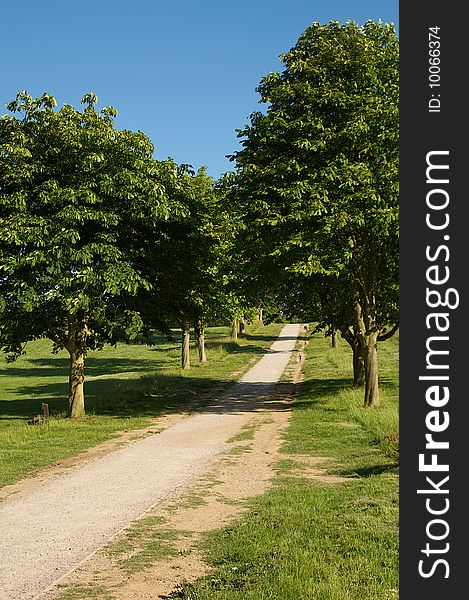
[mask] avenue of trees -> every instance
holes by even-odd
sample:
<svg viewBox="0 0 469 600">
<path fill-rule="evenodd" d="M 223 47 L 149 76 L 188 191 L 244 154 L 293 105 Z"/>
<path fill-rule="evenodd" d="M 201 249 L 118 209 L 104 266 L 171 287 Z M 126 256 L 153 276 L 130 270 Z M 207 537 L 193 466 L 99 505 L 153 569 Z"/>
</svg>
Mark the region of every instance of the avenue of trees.
<svg viewBox="0 0 469 600">
<path fill-rule="evenodd" d="M 182 368 L 189 368 L 189 330 L 194 328 L 201 363 L 205 361 L 204 330 L 207 323 L 231 323 L 234 337 L 247 319 L 263 313 L 313 321 L 328 334 L 339 332 L 352 348 L 355 385 L 365 385 L 364 405 L 379 405 L 377 342 L 394 334 L 398 325 L 398 40 L 393 26 L 369 21 L 363 27 L 353 23 L 312 24 L 283 58 L 284 70 L 264 77 L 257 89 L 267 110 L 251 114 L 250 123 L 238 132 L 243 147 L 231 156 L 236 168 L 215 182 L 203 168 L 195 173 L 190 165 L 153 159 L 154 147 L 144 133 L 115 129 L 115 108 L 96 110 L 98 98 L 91 92 L 83 96 L 81 111 L 66 103 L 59 110 L 54 97 L 46 93 L 36 99 L 21 91 L 0 120 L 0 345 L 12 360 L 23 352 L 26 342 L 42 337 L 51 339 L 53 350 L 67 349 L 70 357 L 69 417 L 84 416 L 84 365 L 87 350 L 142 336 L 150 341 L 152 330 L 168 333 L 175 327 L 182 329 Z"/>
</svg>

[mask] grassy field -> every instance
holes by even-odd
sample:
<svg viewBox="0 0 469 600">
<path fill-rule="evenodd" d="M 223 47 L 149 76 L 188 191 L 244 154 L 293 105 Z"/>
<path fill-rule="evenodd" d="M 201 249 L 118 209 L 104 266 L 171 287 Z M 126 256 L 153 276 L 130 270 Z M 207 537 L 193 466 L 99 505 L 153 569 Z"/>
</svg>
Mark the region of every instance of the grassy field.
<svg viewBox="0 0 469 600">
<path fill-rule="evenodd" d="M 65 418 L 68 392 L 68 355 L 65 350 L 57 355 L 51 354 L 51 341 L 37 340 L 26 347 L 26 354 L 13 363 L 7 364 L 4 356 L 0 357 L 0 487 L 9 484 L 43 467 L 95 445 L 123 431 L 148 426 L 150 418 L 167 411 L 185 409 L 192 399 L 209 399 L 210 391 L 226 385 L 257 360 L 276 338 L 282 326 L 274 324 L 264 327 L 254 323 L 245 335 L 234 342 L 229 339 L 227 327 L 207 328 L 206 339 L 208 363 L 198 364 L 196 348 L 192 347 L 191 370 L 181 371 L 179 337 L 170 343 L 162 336 L 156 339 L 154 345 L 124 344 L 89 353 L 85 365 L 85 389 L 87 418 L 75 420 Z M 49 403 L 51 418 L 48 425 L 27 425 L 28 418 L 41 413 L 42 402 Z"/>
<path fill-rule="evenodd" d="M 234 525 L 206 536 L 202 546 L 207 561 L 214 567 L 209 576 L 180 588 L 172 597 L 191 600 L 389 600 L 398 598 L 398 339 L 394 338 L 379 346 L 382 408 L 364 410 L 362 392 L 350 388 L 351 356 L 348 346 L 342 339 L 337 349 L 331 349 L 327 340 L 315 334 L 308 345 L 301 393 L 295 402 L 291 423 L 287 431 L 283 448 L 286 457 L 279 465 L 279 472 L 270 491 L 252 502 L 251 511 Z M 298 469 L 304 468 L 304 456 L 323 457 L 324 478 L 298 476 Z"/>
</svg>

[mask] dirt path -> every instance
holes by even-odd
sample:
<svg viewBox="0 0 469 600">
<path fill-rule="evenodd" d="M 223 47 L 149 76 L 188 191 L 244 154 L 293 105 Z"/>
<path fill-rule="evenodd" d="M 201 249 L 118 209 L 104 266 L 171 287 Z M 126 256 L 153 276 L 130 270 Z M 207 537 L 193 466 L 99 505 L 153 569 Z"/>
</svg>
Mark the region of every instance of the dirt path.
<svg viewBox="0 0 469 600">
<path fill-rule="evenodd" d="M 0 504 L 0 521 L 2 529 L 0 548 L 0 600 L 27 600 L 35 598 L 105 545 L 130 523 L 154 507 L 166 505 L 180 497 L 200 478 L 213 470 L 218 458 L 230 448 L 230 440 L 259 413 L 263 413 L 266 407 L 275 408 L 272 390 L 288 363 L 299 331 L 299 325 L 286 325 L 268 352 L 236 385 L 209 406 L 157 434 L 142 439 L 31 489 L 20 491 Z"/>
</svg>

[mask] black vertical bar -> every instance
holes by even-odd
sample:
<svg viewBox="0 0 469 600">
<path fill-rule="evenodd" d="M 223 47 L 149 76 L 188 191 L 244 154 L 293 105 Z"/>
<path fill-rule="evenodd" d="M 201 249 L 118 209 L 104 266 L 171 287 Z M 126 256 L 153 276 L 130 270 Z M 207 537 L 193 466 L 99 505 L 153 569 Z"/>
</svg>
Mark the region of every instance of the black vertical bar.
<svg viewBox="0 0 469 600">
<path fill-rule="evenodd" d="M 450 600 L 467 596 L 469 531 L 468 527 L 466 482 L 469 478 L 469 404 L 467 376 L 469 372 L 467 292 L 469 273 L 467 210 L 469 199 L 466 183 L 469 109 L 464 90 L 468 71 L 467 3 L 428 1 L 400 2 L 400 111 L 401 117 L 400 268 L 401 272 L 400 323 L 400 426 L 401 448 L 400 515 L 400 599 L 407 600 L 418 598 Z M 432 168 L 427 172 L 430 163 L 447 169 Z M 432 459 L 436 470 L 429 471 Z M 424 456 L 419 467 L 419 455 Z"/>
</svg>

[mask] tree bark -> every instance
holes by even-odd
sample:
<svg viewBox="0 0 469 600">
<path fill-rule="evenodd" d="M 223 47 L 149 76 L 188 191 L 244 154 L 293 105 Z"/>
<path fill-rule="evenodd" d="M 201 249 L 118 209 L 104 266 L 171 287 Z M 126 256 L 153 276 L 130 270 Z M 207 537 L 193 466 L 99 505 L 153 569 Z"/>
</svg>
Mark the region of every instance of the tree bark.
<svg viewBox="0 0 469 600">
<path fill-rule="evenodd" d="M 355 339 L 352 345 L 353 357 L 353 376 L 354 380 L 353 383 L 354 387 L 363 387 L 365 383 L 364 351 L 359 339 Z"/>
<path fill-rule="evenodd" d="M 85 413 L 84 380 L 84 360 L 86 345 L 86 338 L 88 330 L 87 323 L 88 320 L 86 315 L 82 315 L 78 317 L 75 315 L 69 315 L 68 320 L 68 336 L 65 346 L 69 353 L 70 357 L 69 386 L 69 399 L 68 416 L 71 418 L 83 417 Z"/>
<path fill-rule="evenodd" d="M 355 292 L 355 299 L 356 330 L 362 350 L 364 363 L 365 386 L 364 407 L 376 406 L 380 406 L 380 402 L 378 380 L 378 370 L 377 343 L 379 331 L 374 316 L 375 302 L 372 293 L 364 294 L 364 305 L 363 307 L 358 292 Z"/>
<path fill-rule="evenodd" d="M 341 335 L 343 339 L 345 339 L 352 349 L 353 357 L 353 383 L 354 387 L 363 387 L 365 382 L 364 357 L 364 351 L 361 337 L 356 332 L 353 332 L 349 329 L 341 329 Z"/>
<path fill-rule="evenodd" d="M 241 315 L 239 319 L 239 332 L 240 334 L 244 334 L 245 332 L 245 319 L 244 315 Z"/>
<path fill-rule="evenodd" d="M 75 351 L 70 352 L 70 363 L 69 386 L 69 405 L 68 416 L 72 418 L 81 417 L 85 415 L 84 388 L 84 356 L 80 349 L 76 349 Z"/>
<path fill-rule="evenodd" d="M 197 345 L 199 358 L 199 362 L 207 362 L 205 347 L 205 335 L 204 333 L 205 329 L 205 324 L 200 321 L 197 324 L 196 329 Z"/>
<path fill-rule="evenodd" d="M 373 406 L 380 406 L 380 402 L 378 380 L 378 368 L 377 345 L 377 339 L 378 335 L 377 332 L 368 336 L 364 350 L 365 380 L 365 398 L 364 402 L 366 407 Z"/>
<path fill-rule="evenodd" d="M 238 320 L 239 319 L 235 318 L 232 320 L 231 331 L 231 338 L 234 340 L 236 340 L 238 336 L 238 329 L 239 327 Z"/>
<path fill-rule="evenodd" d="M 334 327 L 331 327 L 331 344 L 332 348 L 335 348 L 336 346 L 336 331 Z"/>
<path fill-rule="evenodd" d="M 181 329 L 182 329 L 181 357 L 181 365 L 182 369 L 190 369 L 190 326 L 189 322 L 184 322 Z"/>
</svg>

